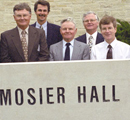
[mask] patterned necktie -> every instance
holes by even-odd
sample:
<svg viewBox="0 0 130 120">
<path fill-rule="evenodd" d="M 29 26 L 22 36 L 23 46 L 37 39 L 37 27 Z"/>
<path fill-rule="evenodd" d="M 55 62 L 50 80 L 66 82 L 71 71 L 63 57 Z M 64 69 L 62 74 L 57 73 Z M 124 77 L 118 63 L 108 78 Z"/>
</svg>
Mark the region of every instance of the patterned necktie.
<svg viewBox="0 0 130 120">
<path fill-rule="evenodd" d="M 72 45 L 70 43 L 66 43 L 66 45 L 65 56 L 64 60 L 70 60 L 70 50 L 69 46 Z"/>
<path fill-rule="evenodd" d="M 93 45 L 93 37 L 91 35 L 89 38 L 88 44 L 90 48 L 90 53 L 91 51 L 91 49 Z"/>
<path fill-rule="evenodd" d="M 112 59 L 112 46 L 110 45 L 108 45 L 108 49 L 109 47 L 107 54 L 107 59 Z"/>
<path fill-rule="evenodd" d="M 41 24 L 40 29 L 42 29 L 43 31 L 43 26 Z"/>
<path fill-rule="evenodd" d="M 23 51 L 26 63 L 28 60 L 28 48 L 26 40 L 26 31 L 22 31 L 21 34 L 22 34 L 22 38 L 21 39 Z"/>
</svg>

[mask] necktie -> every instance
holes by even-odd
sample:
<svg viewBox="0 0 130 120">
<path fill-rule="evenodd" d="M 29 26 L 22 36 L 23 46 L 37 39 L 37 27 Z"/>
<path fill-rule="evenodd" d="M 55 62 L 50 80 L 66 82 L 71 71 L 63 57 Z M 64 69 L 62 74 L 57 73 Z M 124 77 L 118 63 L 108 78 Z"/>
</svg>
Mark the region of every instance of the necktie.
<svg viewBox="0 0 130 120">
<path fill-rule="evenodd" d="M 64 60 L 70 60 L 70 50 L 69 46 L 72 45 L 70 43 L 66 43 L 66 47 Z"/>
<path fill-rule="evenodd" d="M 26 31 L 22 31 L 21 34 L 22 34 L 22 38 L 21 39 L 23 51 L 26 63 L 28 60 L 28 49 L 26 40 L 26 36 L 24 35 L 26 35 Z"/>
<path fill-rule="evenodd" d="M 108 49 L 107 55 L 107 59 L 112 59 L 112 46 L 110 45 L 108 45 L 109 51 Z"/>
<path fill-rule="evenodd" d="M 91 51 L 91 49 L 93 45 L 93 37 L 91 35 L 89 38 L 88 44 L 90 48 L 90 53 Z"/>
<path fill-rule="evenodd" d="M 43 29 L 42 25 L 41 24 L 40 29 L 44 30 Z"/>
</svg>

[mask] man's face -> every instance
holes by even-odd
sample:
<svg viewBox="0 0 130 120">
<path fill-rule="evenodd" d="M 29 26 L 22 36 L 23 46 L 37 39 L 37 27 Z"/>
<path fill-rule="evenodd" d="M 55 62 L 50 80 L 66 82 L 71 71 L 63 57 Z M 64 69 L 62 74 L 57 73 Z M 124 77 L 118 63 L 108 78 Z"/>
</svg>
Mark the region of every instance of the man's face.
<svg viewBox="0 0 130 120">
<path fill-rule="evenodd" d="M 40 22 L 46 22 L 48 14 L 49 14 L 48 9 L 48 7 L 46 6 L 44 6 L 40 4 L 38 4 L 37 9 L 35 13 L 37 16 L 37 21 Z"/>
<path fill-rule="evenodd" d="M 93 14 L 89 14 L 84 18 L 84 22 L 83 23 L 86 30 L 89 34 L 92 33 L 92 34 L 97 31 L 97 28 L 99 23 L 95 15 Z"/>
<path fill-rule="evenodd" d="M 66 42 L 69 42 L 74 39 L 75 33 L 76 35 L 77 29 L 75 27 L 74 23 L 70 22 L 71 21 L 67 21 L 65 22 L 61 25 L 60 32 L 63 38 Z"/>
<path fill-rule="evenodd" d="M 109 23 L 111 24 L 107 24 L 105 25 L 101 24 L 101 32 L 105 40 L 109 43 L 111 43 L 115 38 L 115 34 L 117 29 L 115 27 L 114 29 L 113 23 Z"/>
<path fill-rule="evenodd" d="M 30 12 L 25 9 L 23 10 L 16 10 L 14 14 L 14 18 L 17 24 L 17 26 L 24 30 L 25 29 L 27 28 L 30 22 L 31 16 L 31 14 L 29 13 Z"/>
</svg>

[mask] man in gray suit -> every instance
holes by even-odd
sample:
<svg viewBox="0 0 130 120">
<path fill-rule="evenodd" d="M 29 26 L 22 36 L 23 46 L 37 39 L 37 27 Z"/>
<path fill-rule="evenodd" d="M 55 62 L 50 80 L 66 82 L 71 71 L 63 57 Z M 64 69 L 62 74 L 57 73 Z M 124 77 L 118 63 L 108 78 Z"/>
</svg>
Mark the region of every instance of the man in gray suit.
<svg viewBox="0 0 130 120">
<path fill-rule="evenodd" d="M 50 46 L 50 61 L 55 61 L 72 60 L 86 60 L 90 59 L 89 48 L 90 47 L 86 44 L 78 41 L 74 39 L 74 37 L 77 31 L 76 25 L 73 19 L 72 18 L 69 18 L 65 19 L 61 21 L 61 25 L 60 32 L 63 38 L 63 40 L 57 43 Z"/>
<path fill-rule="evenodd" d="M 1 55 L 1 61 L 4 62 L 28 62 L 41 61 L 45 61 L 49 60 L 49 55 L 47 45 L 45 38 L 45 34 L 43 30 L 35 28 L 31 26 L 29 26 L 29 24 L 31 17 L 31 8 L 25 3 L 22 3 L 15 5 L 13 9 L 14 13 L 14 18 L 18 26 L 13 29 L 6 31 L 5 32 L 1 34 L 1 49 L 0 47 Z"/>
</svg>

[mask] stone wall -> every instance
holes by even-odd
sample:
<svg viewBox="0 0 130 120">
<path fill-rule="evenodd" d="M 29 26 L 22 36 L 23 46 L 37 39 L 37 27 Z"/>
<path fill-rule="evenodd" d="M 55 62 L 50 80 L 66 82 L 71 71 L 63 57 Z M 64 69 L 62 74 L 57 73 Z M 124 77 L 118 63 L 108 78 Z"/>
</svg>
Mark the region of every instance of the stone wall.
<svg viewBox="0 0 130 120">
<path fill-rule="evenodd" d="M 51 8 L 51 12 L 49 13 L 48 20 L 50 22 L 60 25 L 60 21 L 63 19 L 67 17 L 72 17 L 75 19 L 77 26 L 78 30 L 76 36 L 78 36 L 86 32 L 85 31 L 85 30 L 82 23 L 82 15 L 88 11 L 93 11 L 97 13 L 100 19 L 106 14 L 114 16 L 116 18 L 125 20 L 130 21 L 129 13 L 130 11 L 130 0 L 90 0 L 51 0 L 47 0 L 50 2 Z M 32 13 L 31 24 L 35 22 L 36 21 L 36 17 L 33 8 L 33 6 L 36 1 L 37 0 L 0 0 L 0 22 L 1 24 L 0 29 L 0 33 L 1 33 L 16 26 L 16 24 L 13 18 L 13 10 L 12 10 L 15 4 L 22 2 L 26 2 L 29 4 L 32 9 Z"/>
</svg>

